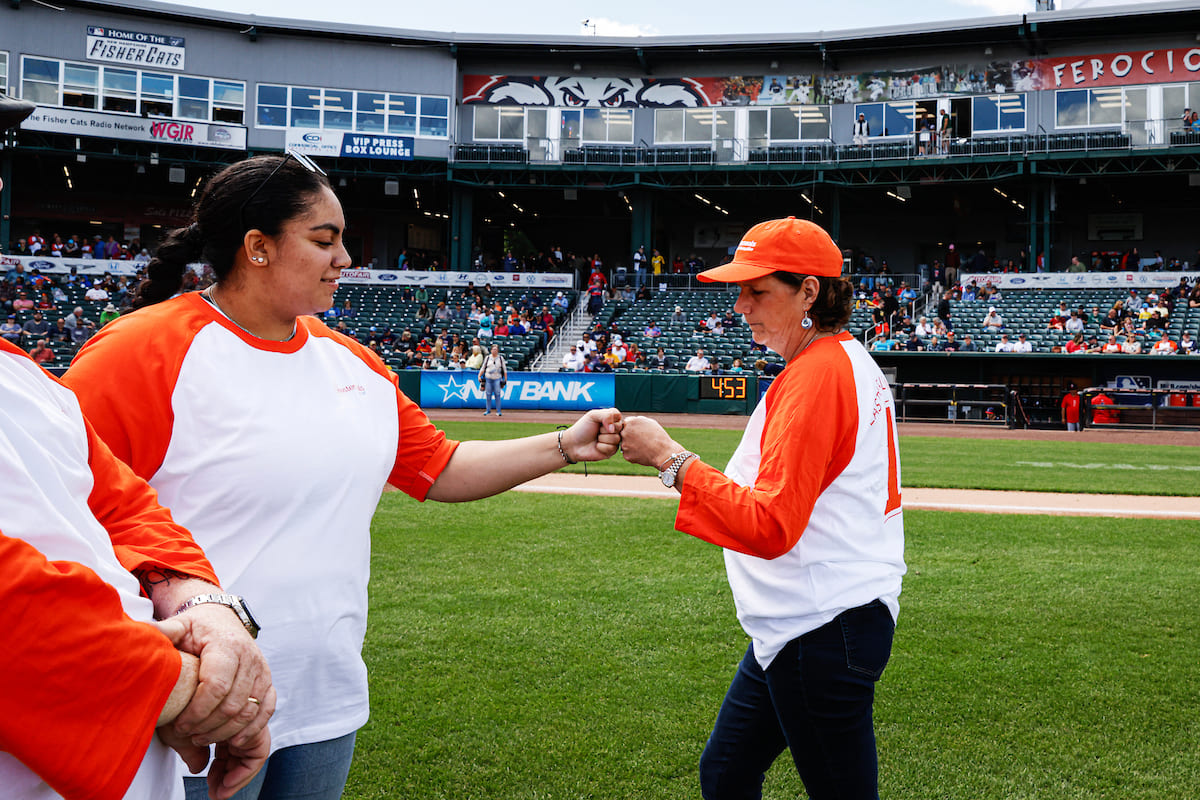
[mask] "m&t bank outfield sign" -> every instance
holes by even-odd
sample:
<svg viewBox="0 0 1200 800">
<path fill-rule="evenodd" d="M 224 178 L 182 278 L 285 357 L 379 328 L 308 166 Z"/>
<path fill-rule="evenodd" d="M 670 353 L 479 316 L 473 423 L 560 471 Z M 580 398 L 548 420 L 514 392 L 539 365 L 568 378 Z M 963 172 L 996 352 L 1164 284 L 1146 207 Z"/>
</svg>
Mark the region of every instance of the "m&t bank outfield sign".
<svg viewBox="0 0 1200 800">
<path fill-rule="evenodd" d="M 507 384 L 503 391 L 503 408 L 534 410 L 585 410 L 615 406 L 615 383 L 614 374 L 517 372 L 509 371 Z M 474 371 L 424 371 L 421 376 L 420 405 L 427 408 L 485 408 L 484 396 Z"/>
</svg>

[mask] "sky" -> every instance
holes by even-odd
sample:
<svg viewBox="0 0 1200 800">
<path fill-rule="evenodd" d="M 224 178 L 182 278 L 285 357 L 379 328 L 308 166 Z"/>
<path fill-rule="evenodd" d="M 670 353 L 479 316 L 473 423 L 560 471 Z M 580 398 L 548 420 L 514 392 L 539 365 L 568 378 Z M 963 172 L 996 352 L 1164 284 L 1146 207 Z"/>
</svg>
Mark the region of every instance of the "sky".
<svg viewBox="0 0 1200 800">
<path fill-rule="evenodd" d="M 746 7 L 728 0 L 561 0 L 537 3 L 530 0 L 442 0 L 433 3 L 405 0 L 161 0 L 169 3 L 245 14 L 441 32 L 553 35 L 652 36 L 726 34 L 804 33 L 955 20 L 1033 12 L 1035 0 L 922 0 L 916 3 L 891 0 L 756 0 Z M 1058 8 L 1090 7 L 1115 4 L 1119 0 L 1058 0 Z M 1123 0 L 1132 4 L 1149 0 Z"/>
</svg>

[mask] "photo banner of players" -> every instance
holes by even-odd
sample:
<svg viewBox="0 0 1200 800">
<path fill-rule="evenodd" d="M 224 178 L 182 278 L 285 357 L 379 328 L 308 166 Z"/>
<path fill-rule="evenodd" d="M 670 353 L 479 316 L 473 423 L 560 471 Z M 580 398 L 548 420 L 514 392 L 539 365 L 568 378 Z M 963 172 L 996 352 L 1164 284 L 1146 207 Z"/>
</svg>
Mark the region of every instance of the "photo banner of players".
<svg viewBox="0 0 1200 800">
<path fill-rule="evenodd" d="M 463 104 L 619 108 L 680 108 L 713 106 L 814 105 L 905 100 L 961 95 L 999 94 L 1067 88 L 1147 84 L 1200 79 L 1200 48 L 1171 49 L 952 65 L 932 65 L 912 70 L 845 73 L 713 77 L 635 78 L 555 76 L 465 75 L 463 79 Z"/>
</svg>

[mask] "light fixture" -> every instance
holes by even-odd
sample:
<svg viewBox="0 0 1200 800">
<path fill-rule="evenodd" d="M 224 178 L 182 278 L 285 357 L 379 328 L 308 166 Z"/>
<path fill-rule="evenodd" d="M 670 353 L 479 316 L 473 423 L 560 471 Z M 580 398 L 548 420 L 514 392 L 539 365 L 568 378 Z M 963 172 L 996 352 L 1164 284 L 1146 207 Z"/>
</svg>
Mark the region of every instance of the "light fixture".
<svg viewBox="0 0 1200 800">
<path fill-rule="evenodd" d="M 985 47 L 984 54 L 986 56 L 990 56 L 994 53 L 992 47 L 988 46 L 989 47 Z"/>
<path fill-rule="evenodd" d="M 186 178 L 184 166 L 171 166 L 169 169 L 168 176 L 169 182 L 174 183 L 184 183 Z"/>
<path fill-rule="evenodd" d="M 136 167 L 136 173 L 140 175 L 146 174 L 146 165 L 139 163 Z"/>
<path fill-rule="evenodd" d="M 772 60 L 769 65 L 770 69 L 772 70 L 776 70 L 779 68 L 779 64 L 777 60 Z"/>
<path fill-rule="evenodd" d="M 338 184 L 339 188 L 345 188 L 347 185 L 347 179 L 343 176 L 339 178 Z"/>
<path fill-rule="evenodd" d="M 897 187 L 897 194 L 905 200 L 911 199 L 912 196 L 911 187 L 905 185 L 901 185 Z"/>
<path fill-rule="evenodd" d="M 390 178 L 384 181 L 384 192 L 386 196 L 398 196 L 399 192 L 399 183 L 398 179 Z"/>
<path fill-rule="evenodd" d="M 574 62 L 572 66 L 573 71 L 578 72 L 582 70 L 582 66 L 580 62 Z"/>
</svg>

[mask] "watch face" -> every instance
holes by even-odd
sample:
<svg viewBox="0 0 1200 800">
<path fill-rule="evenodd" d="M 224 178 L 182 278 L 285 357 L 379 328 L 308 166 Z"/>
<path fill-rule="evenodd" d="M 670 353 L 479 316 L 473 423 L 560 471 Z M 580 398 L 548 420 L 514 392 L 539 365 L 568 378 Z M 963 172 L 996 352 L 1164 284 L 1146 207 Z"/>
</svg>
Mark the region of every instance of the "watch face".
<svg viewBox="0 0 1200 800">
<path fill-rule="evenodd" d="M 660 473 L 660 478 L 665 487 L 672 488 L 674 484 L 676 475 L 675 471 L 669 468 L 666 472 Z"/>
</svg>

